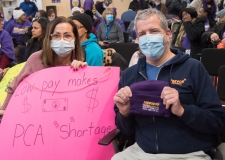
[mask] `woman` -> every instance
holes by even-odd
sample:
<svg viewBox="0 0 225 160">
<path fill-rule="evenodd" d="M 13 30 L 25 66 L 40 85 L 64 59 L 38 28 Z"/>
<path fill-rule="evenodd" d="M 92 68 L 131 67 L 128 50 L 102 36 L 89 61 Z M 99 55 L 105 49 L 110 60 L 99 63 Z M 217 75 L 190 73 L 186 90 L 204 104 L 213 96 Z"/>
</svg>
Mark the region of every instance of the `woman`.
<svg viewBox="0 0 225 160">
<path fill-rule="evenodd" d="M 37 51 L 42 50 L 42 48 L 44 37 L 45 36 L 48 22 L 49 21 L 45 18 L 38 18 L 34 20 L 32 24 L 32 37 L 27 43 L 25 53 L 22 55 L 20 54 L 21 59 L 19 60 L 22 62 L 27 61 L 27 60 L 30 56 L 32 54 Z"/>
<path fill-rule="evenodd" d="M 212 28 L 216 23 L 216 22 L 213 17 L 210 16 L 210 9 L 202 7 L 202 9 L 201 7 L 198 13 L 198 17 L 200 18 L 204 18 L 205 20 L 205 24 L 204 22 L 205 27 L 205 31 L 211 30 L 209 29 Z"/>
<path fill-rule="evenodd" d="M 110 44 L 108 43 L 123 43 L 124 41 L 123 32 L 119 24 L 113 21 L 116 19 L 114 12 L 115 11 L 111 8 L 106 8 L 104 12 L 103 11 L 103 16 L 104 22 L 99 25 L 98 34 L 97 32 L 98 42 L 101 47 L 106 47 Z"/>
<path fill-rule="evenodd" d="M 4 103 L 1 109 L 1 114 L 3 114 L 14 92 L 21 81 L 26 77 L 35 72 L 46 68 L 60 66 L 71 66 L 75 69 L 86 66 L 88 64 L 85 62 L 83 62 L 83 56 L 81 52 L 79 37 L 76 25 L 73 22 L 73 21 L 64 17 L 59 17 L 54 20 L 50 25 L 46 33 L 43 45 L 43 50 L 35 53 L 30 56 L 24 67 L 17 77 L 13 81 L 8 87 L 8 94 Z"/>
<path fill-rule="evenodd" d="M 84 13 L 80 13 L 75 15 L 71 18 L 76 25 L 77 26 L 81 44 L 82 49 L 83 48 L 85 60 L 90 66 L 102 66 L 103 64 L 103 60 L 104 54 L 97 41 L 97 37 L 92 33 L 91 34 L 92 26 L 92 20 L 89 15 L 88 15 Z"/>
<path fill-rule="evenodd" d="M 32 26 L 29 20 L 27 20 L 26 15 L 22 10 L 13 10 L 13 14 L 14 20 L 11 20 L 8 22 L 5 30 L 11 35 L 11 37 L 15 38 L 16 41 L 14 45 L 17 46 L 14 49 L 15 55 L 16 53 L 16 59 L 18 63 L 19 61 L 19 49 L 23 44 L 22 40 L 22 36 L 28 31 L 28 27 Z"/>
<path fill-rule="evenodd" d="M 190 8 L 184 8 L 180 13 L 180 18 L 182 21 L 180 28 L 179 26 L 175 34 L 175 36 L 173 40 L 172 45 L 176 47 L 182 47 L 186 49 L 186 53 L 190 54 L 191 57 L 199 60 L 201 58 L 197 55 L 202 52 L 201 51 L 203 48 L 201 42 L 201 36 L 204 31 L 205 31 L 204 24 L 204 20 L 200 18 L 197 18 L 197 13 L 194 9 Z"/>
<path fill-rule="evenodd" d="M 54 10 L 53 9 L 49 9 L 47 12 L 48 19 L 49 21 L 53 21 L 56 17 L 56 14 Z"/>
</svg>

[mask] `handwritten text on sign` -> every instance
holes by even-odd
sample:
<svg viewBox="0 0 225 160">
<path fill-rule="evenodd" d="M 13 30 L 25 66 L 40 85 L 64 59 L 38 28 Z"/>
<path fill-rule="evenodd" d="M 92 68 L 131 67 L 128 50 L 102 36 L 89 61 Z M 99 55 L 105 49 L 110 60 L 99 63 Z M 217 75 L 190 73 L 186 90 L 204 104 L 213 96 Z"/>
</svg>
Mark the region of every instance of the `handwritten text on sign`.
<svg viewBox="0 0 225 160">
<path fill-rule="evenodd" d="M 78 71 L 74 71 L 69 67 L 55 67 L 36 72 L 23 80 L 17 88 L 7 108 L 2 122 L 0 128 L 0 139 L 1 143 L 0 150 L 5 154 L 0 154 L 0 160 L 14 160 L 16 156 L 17 159 L 30 160 L 30 159 L 37 160 L 41 159 L 46 160 L 76 159 L 83 160 L 96 159 L 107 160 L 111 158 L 114 153 L 112 145 L 106 147 L 98 145 L 98 140 L 115 128 L 114 121 L 115 115 L 113 109 L 113 97 L 116 92 L 119 79 L 119 68 L 115 67 L 110 68 L 102 67 L 87 67 Z"/>
</svg>

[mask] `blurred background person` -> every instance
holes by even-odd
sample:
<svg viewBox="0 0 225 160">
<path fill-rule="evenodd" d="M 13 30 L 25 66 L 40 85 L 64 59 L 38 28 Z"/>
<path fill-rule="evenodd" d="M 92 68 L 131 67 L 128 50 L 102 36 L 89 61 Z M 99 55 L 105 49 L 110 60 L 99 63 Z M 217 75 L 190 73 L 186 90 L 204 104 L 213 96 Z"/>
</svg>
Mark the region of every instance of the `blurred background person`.
<svg viewBox="0 0 225 160">
<path fill-rule="evenodd" d="M 48 19 L 49 21 L 53 21 L 56 17 L 56 13 L 55 13 L 54 9 L 49 9 L 47 12 Z"/>
<path fill-rule="evenodd" d="M 78 7 L 73 7 L 71 13 L 72 11 L 72 15 L 74 15 L 78 13 L 81 13 L 81 9 Z"/>
<path fill-rule="evenodd" d="M 19 48 L 23 45 L 22 41 L 22 37 L 28 30 L 28 29 L 31 25 L 31 24 L 29 20 L 27 20 L 26 15 L 22 10 L 13 10 L 13 16 L 14 20 L 12 20 L 7 23 L 6 30 L 15 40 L 14 45 L 14 50 L 16 57 L 16 62 L 19 62 Z"/>
<path fill-rule="evenodd" d="M 104 23 L 102 23 L 99 25 L 99 29 L 97 33 L 98 41 L 99 45 L 102 47 L 106 47 L 110 44 L 108 43 L 122 43 L 124 42 L 124 38 L 122 29 L 120 25 L 116 22 L 115 21 L 115 17 L 114 10 L 111 8 L 106 8 L 104 12 L 103 13 L 103 17 Z"/>
<path fill-rule="evenodd" d="M 179 26 L 175 34 L 175 36 L 172 43 L 172 46 L 185 48 L 187 54 L 188 54 L 193 58 L 200 60 L 200 56 L 197 55 L 202 52 L 203 47 L 201 43 L 201 36 L 205 31 L 204 23 L 205 21 L 203 19 L 199 18 L 197 18 L 197 12 L 192 8 L 184 8 L 180 13 L 180 18 L 182 21 L 180 28 Z"/>
<path fill-rule="evenodd" d="M 204 22 L 205 27 L 205 31 L 211 30 L 209 29 L 212 28 L 216 23 L 215 19 L 214 18 L 210 16 L 210 9 L 206 8 L 202 8 L 204 7 L 200 8 L 199 12 L 198 13 L 198 17 L 201 18 L 205 19 L 205 24 Z"/>
<path fill-rule="evenodd" d="M 25 13 L 26 14 L 28 19 L 31 21 L 34 16 L 35 18 L 35 15 L 38 10 L 38 9 L 35 3 L 30 1 L 31 0 L 24 0 L 24 2 L 20 3 L 20 6 L 18 7 L 22 8 L 22 9 Z"/>
<path fill-rule="evenodd" d="M 40 17 L 41 18 L 36 18 L 32 23 L 32 38 L 30 39 L 29 40 L 26 45 L 25 52 L 20 52 L 20 62 L 22 62 L 27 61 L 27 60 L 30 56 L 32 54 L 37 51 L 42 50 L 43 42 L 46 32 L 47 29 L 48 19 L 43 17 L 44 18 Z"/>
<path fill-rule="evenodd" d="M 168 10 L 168 14 L 175 15 L 175 16 L 179 16 L 180 11 L 185 8 L 187 7 L 187 3 L 186 0 L 180 0 L 182 1 L 178 0 L 166 0 L 166 3 L 165 4 Z"/>
<path fill-rule="evenodd" d="M 0 69 L 2 72 L 3 74 L 3 69 L 4 69 L 10 65 L 10 64 L 14 63 L 15 60 L 14 47 L 12 39 L 10 35 L 7 31 L 3 30 L 4 22 L 4 17 L 2 12 L 0 12 Z M 1 76 L 3 76 L 2 74 Z"/>
</svg>

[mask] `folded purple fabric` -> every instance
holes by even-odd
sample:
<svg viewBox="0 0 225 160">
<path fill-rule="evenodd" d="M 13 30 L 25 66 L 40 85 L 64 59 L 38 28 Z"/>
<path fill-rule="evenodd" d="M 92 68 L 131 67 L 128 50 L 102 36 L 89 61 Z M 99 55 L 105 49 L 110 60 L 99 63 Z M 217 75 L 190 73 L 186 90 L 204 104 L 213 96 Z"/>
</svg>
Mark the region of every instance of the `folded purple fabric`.
<svg viewBox="0 0 225 160">
<path fill-rule="evenodd" d="M 169 86 L 169 84 L 168 83 L 164 81 L 154 80 L 148 80 L 136 83 L 135 83 L 130 86 L 130 88 L 132 92 L 132 96 L 130 100 L 130 112 L 131 114 L 135 114 L 151 116 L 159 116 L 170 117 L 171 113 L 170 107 L 169 109 L 166 109 L 166 107 L 163 103 L 163 100 L 160 98 L 161 94 L 162 91 L 165 86 Z"/>
</svg>

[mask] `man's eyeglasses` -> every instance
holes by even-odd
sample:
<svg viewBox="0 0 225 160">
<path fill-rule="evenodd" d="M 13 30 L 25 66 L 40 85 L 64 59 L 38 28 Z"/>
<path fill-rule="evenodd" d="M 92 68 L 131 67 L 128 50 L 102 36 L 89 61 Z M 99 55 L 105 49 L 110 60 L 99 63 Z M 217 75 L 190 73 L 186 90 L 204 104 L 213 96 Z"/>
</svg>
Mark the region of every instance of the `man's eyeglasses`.
<svg viewBox="0 0 225 160">
<path fill-rule="evenodd" d="M 73 40 L 74 36 L 70 34 L 65 34 L 64 33 L 63 38 L 65 41 L 69 41 Z M 52 40 L 58 40 L 56 41 L 61 40 L 62 36 L 59 34 L 51 34 Z"/>
</svg>

